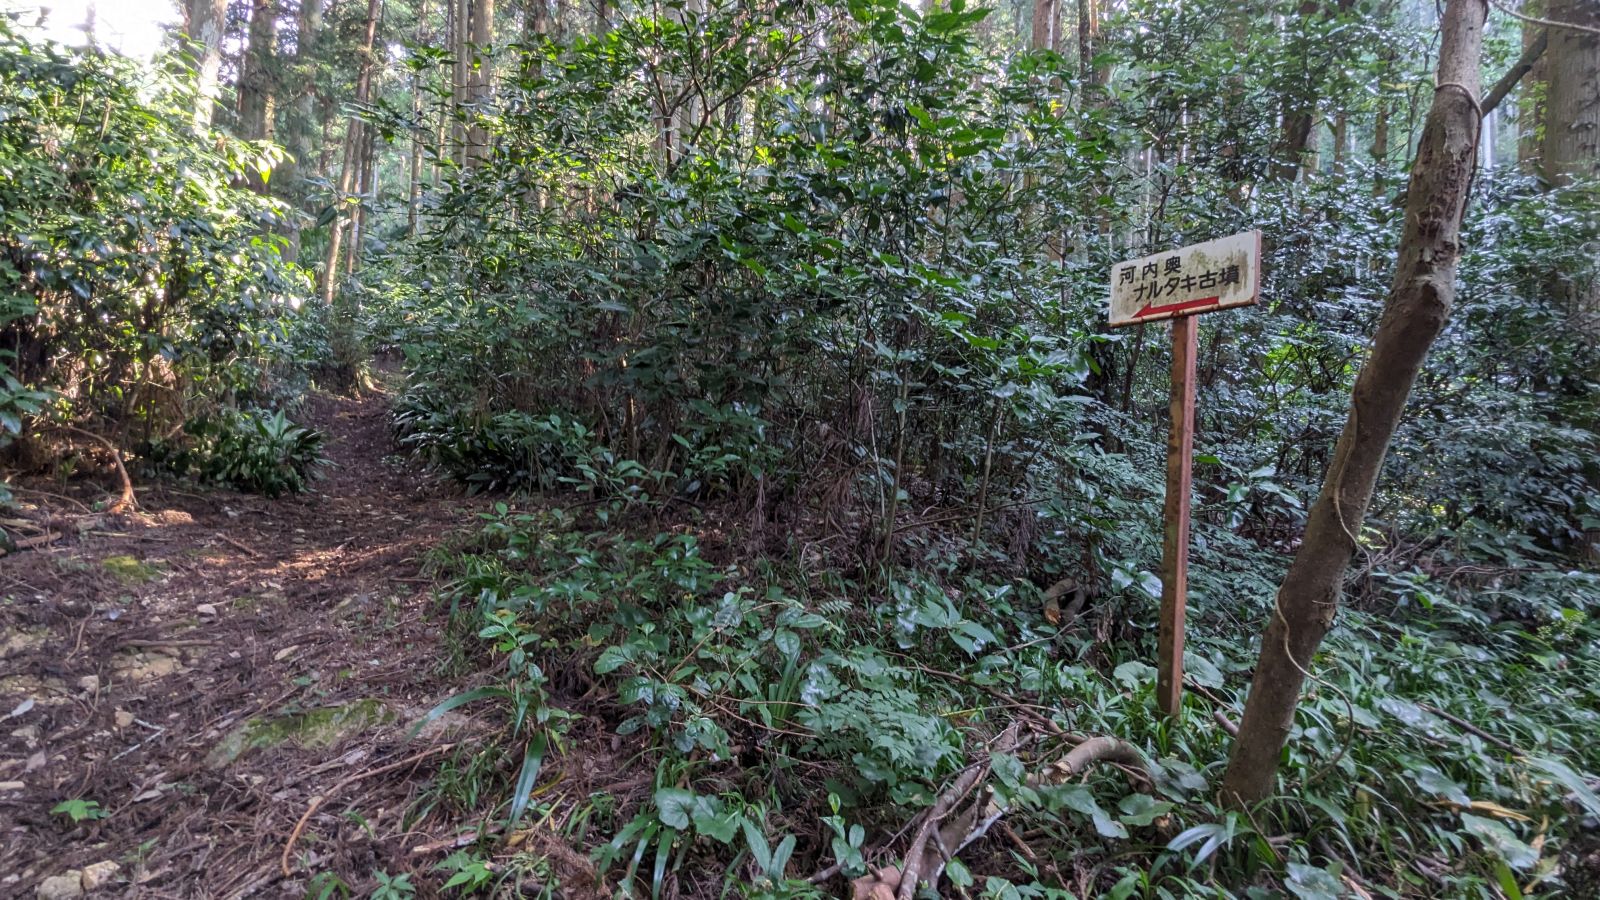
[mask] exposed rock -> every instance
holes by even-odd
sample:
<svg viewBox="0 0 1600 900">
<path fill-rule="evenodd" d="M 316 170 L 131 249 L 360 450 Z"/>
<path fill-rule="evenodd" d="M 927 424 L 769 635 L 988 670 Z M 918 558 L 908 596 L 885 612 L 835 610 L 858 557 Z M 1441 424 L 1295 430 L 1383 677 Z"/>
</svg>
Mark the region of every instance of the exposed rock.
<svg viewBox="0 0 1600 900">
<path fill-rule="evenodd" d="M 81 874 L 81 887 L 83 891 L 88 892 L 110 884 L 120 870 L 120 865 L 113 861 L 107 860 L 86 867 Z"/>
<path fill-rule="evenodd" d="M 112 663 L 114 671 L 117 675 L 127 680 L 137 682 L 171 675 L 184 669 L 180 659 L 158 652 L 142 653 L 120 654 L 114 657 Z"/>
<path fill-rule="evenodd" d="M 0 659 L 19 653 L 41 647 L 49 634 L 48 629 L 38 628 L 18 631 L 9 635 L 0 646 Z"/>
<path fill-rule="evenodd" d="M 331 748 L 362 732 L 394 721 L 397 717 L 394 711 L 380 700 L 367 698 L 339 706 L 315 709 L 300 713 L 276 717 L 253 718 L 245 721 L 224 736 L 207 756 L 207 765 L 214 769 L 223 769 L 251 750 L 289 744 L 305 749 L 320 749 Z"/>
<path fill-rule="evenodd" d="M 123 729 L 132 725 L 135 720 L 134 714 L 126 710 L 118 709 L 114 711 L 114 724 L 119 729 Z"/>
<path fill-rule="evenodd" d="M 43 707 L 69 702 L 72 695 L 64 682 L 55 678 L 47 678 L 41 679 L 32 675 L 17 674 L 0 677 L 0 696 L 11 696 L 22 695 L 33 701 L 28 707 L 38 706 Z M 19 712 L 14 710 L 11 717 L 18 717 L 29 711 L 24 709 Z"/>
<path fill-rule="evenodd" d="M 77 680 L 77 684 L 81 691 L 88 694 L 93 694 L 98 692 L 100 687 L 100 676 L 92 674 L 86 675 Z"/>
<path fill-rule="evenodd" d="M 37 897 L 41 900 L 68 900 L 82 896 L 81 873 L 76 870 L 71 870 L 66 873 L 44 879 L 37 888 Z"/>
<path fill-rule="evenodd" d="M 195 612 L 202 617 L 215 617 L 217 614 L 217 609 L 215 605 L 210 603 L 201 603 L 195 607 Z"/>
</svg>

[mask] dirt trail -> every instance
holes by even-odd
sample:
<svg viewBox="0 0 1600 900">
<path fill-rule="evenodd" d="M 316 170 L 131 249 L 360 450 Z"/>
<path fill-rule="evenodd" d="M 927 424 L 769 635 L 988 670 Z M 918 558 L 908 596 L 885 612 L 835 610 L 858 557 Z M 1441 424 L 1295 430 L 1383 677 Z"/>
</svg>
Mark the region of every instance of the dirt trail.
<svg viewBox="0 0 1600 900">
<path fill-rule="evenodd" d="M 285 840 L 311 798 L 344 779 L 428 748 L 427 742 L 404 742 L 405 723 L 457 688 L 438 675 L 440 619 L 421 571 L 424 554 L 482 506 L 388 458 L 387 397 L 376 393 L 359 399 L 313 397 L 302 418 L 327 432 L 330 466 L 311 494 L 279 500 L 158 485 L 139 492 L 142 511 L 65 542 L 0 560 L 0 897 L 46 896 L 97 863 L 80 887 L 116 863 L 116 872 L 98 894 L 149 897 L 303 896 L 308 872 L 369 873 L 435 836 L 403 833 L 400 810 L 417 788 L 410 766 L 359 783 L 330 802 L 296 846 L 294 878 L 282 876 L 279 859 Z M 261 744 L 228 765 L 217 748 L 229 732 Z M 69 800 L 93 801 L 97 817 L 75 823 L 52 808 Z M 347 827 L 327 824 L 360 799 Z"/>
</svg>

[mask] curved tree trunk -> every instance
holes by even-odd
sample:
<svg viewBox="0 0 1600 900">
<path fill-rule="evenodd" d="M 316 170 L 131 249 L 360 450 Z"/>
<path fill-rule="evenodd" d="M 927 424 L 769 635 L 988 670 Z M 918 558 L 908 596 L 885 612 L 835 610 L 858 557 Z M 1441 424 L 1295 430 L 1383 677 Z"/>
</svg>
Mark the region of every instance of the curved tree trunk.
<svg viewBox="0 0 1600 900">
<path fill-rule="evenodd" d="M 1292 729 L 1298 698 L 1317 649 L 1334 622 L 1344 578 L 1386 453 L 1415 379 L 1431 345 L 1446 322 L 1453 302 L 1461 223 L 1474 171 L 1479 133 L 1479 69 L 1487 7 L 1485 0 L 1449 0 L 1442 24 L 1443 39 L 1435 94 L 1413 164 L 1396 275 L 1367 360 L 1356 380 L 1349 417 L 1337 444 L 1323 490 L 1310 512 L 1302 544 L 1277 595 L 1222 789 L 1224 800 L 1236 805 L 1256 804 L 1272 794 L 1280 756 Z"/>
</svg>

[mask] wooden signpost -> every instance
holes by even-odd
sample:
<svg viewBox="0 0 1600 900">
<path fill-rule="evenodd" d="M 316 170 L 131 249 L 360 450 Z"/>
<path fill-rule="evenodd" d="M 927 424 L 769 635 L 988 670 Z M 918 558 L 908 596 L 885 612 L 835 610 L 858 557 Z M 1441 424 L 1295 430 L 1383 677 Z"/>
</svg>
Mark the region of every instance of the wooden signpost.
<svg viewBox="0 0 1600 900">
<path fill-rule="evenodd" d="M 1172 319 L 1172 358 L 1170 400 L 1171 428 L 1168 441 L 1162 571 L 1162 591 L 1158 641 L 1157 700 L 1166 716 L 1176 716 L 1181 706 L 1190 513 L 1195 384 L 1196 327 L 1193 315 L 1253 304 L 1258 300 L 1260 277 L 1260 231 L 1251 231 L 1115 265 L 1111 273 L 1110 325 L 1123 326 Z"/>
</svg>

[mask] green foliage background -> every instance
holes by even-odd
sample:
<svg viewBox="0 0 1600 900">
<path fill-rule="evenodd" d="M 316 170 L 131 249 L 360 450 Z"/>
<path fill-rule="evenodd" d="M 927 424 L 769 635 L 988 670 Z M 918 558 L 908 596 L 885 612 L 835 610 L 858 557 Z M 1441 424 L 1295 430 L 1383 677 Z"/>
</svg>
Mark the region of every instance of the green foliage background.
<svg viewBox="0 0 1600 900">
<path fill-rule="evenodd" d="M 0 264 L 9 292 L 0 313 L 0 425 L 14 436 L 51 421 L 105 423 L 152 463 L 270 492 L 301 487 L 317 441 L 275 414 L 316 363 L 370 349 L 400 361 L 393 427 L 400 446 L 468 488 L 508 495 L 479 528 L 438 552 L 456 665 L 497 673 L 436 710 L 491 700 L 507 712 L 504 741 L 465 753 L 408 815 L 408 826 L 435 815 L 547 819 L 557 803 L 534 790 L 543 772 L 584 755 L 583 727 L 623 736 L 653 779 L 642 794 L 577 798 L 562 835 L 623 892 L 823 896 L 806 876 L 832 865 L 856 877 L 905 849 L 893 837 L 1013 722 L 1027 722 L 1035 740 L 992 761 L 992 791 L 1027 852 L 992 834 L 949 868 L 951 883 L 981 896 L 1498 896 L 1595 890 L 1596 746 L 1597 342 L 1572 298 L 1595 295 L 1600 206 L 1592 183 L 1558 189 L 1506 167 L 1476 173 L 1455 312 L 1416 389 L 1369 516 L 1338 629 L 1320 655 L 1287 752 L 1282 797 L 1249 815 L 1221 809 L 1212 796 L 1272 597 L 1323 475 L 1391 276 L 1408 148 L 1430 86 L 1431 14 L 1418 4 L 1352 4 L 1300 16 L 1297 4 L 1125 4 L 1090 55 L 1014 49 L 1026 7 L 907 6 L 885 0 L 750 6 L 713 1 L 621 10 L 609 31 L 522 34 L 484 53 L 501 80 L 493 98 L 453 113 L 491 136 L 485 161 L 462 166 L 414 109 L 449 108 L 448 53 L 414 44 L 361 116 L 392 148 L 379 158 L 388 192 L 346 197 L 302 169 L 276 202 L 243 188 L 244 174 L 279 159 L 274 149 L 188 131 L 183 83 L 98 54 L 69 58 L 0 30 Z M 1202 318 L 1188 697 L 1179 721 L 1161 719 L 1152 692 L 1168 359 L 1162 326 L 1112 332 L 1104 326 L 1105 272 L 1120 259 L 1254 227 L 1267 239 L 1261 305 Z M 360 262 L 331 307 L 291 316 L 306 273 L 282 261 L 288 227 L 311 260 L 339 204 L 365 206 L 371 221 Z M 1275 122 L 1286 109 L 1331 103 L 1367 138 L 1384 116 L 1397 150 L 1373 156 L 1333 147 L 1297 178 Z M 1085 734 L 1112 734 L 1138 746 L 1154 772 L 1142 791 L 1114 768 L 1046 787 L 1031 778 Z M 528 872 L 553 885 L 552 861 L 479 842 L 445 861 L 446 884 L 475 890 Z M 399 170 L 414 137 L 429 157 L 415 208 Z M 332 47 L 315 77 L 341 85 L 350 55 Z M 1516 49 L 1504 22 L 1491 35 L 1497 58 Z"/>
</svg>

